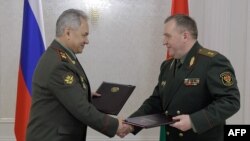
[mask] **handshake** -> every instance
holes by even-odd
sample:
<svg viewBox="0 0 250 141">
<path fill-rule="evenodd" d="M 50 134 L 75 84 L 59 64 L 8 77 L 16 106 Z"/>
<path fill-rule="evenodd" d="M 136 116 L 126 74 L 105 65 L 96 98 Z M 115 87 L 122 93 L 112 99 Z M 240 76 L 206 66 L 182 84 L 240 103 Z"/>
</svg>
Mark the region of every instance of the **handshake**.
<svg viewBox="0 0 250 141">
<path fill-rule="evenodd" d="M 126 136 L 128 134 L 134 131 L 134 127 L 130 125 L 124 123 L 124 120 L 120 118 L 118 118 L 119 124 L 116 134 L 118 136 L 122 138 Z"/>
</svg>

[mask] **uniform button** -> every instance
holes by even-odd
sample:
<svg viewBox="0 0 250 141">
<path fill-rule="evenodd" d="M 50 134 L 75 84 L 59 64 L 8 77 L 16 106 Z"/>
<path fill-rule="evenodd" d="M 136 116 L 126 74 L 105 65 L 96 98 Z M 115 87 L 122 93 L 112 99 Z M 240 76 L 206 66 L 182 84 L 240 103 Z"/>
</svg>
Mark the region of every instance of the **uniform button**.
<svg viewBox="0 0 250 141">
<path fill-rule="evenodd" d="M 183 133 L 179 133 L 179 136 L 182 137 L 183 135 Z"/>
<path fill-rule="evenodd" d="M 177 112 L 177 114 L 180 114 L 181 113 L 178 109 Z"/>
<path fill-rule="evenodd" d="M 169 135 L 170 135 L 170 132 L 167 131 L 166 134 Z"/>
<path fill-rule="evenodd" d="M 168 113 L 168 111 L 165 111 L 166 116 Z"/>
</svg>

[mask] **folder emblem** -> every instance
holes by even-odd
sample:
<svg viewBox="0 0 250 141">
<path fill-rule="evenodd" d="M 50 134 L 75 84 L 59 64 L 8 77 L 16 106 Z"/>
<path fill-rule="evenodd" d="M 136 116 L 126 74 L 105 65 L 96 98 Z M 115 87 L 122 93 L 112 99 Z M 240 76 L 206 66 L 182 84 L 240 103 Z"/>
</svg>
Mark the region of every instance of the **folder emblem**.
<svg viewBox="0 0 250 141">
<path fill-rule="evenodd" d="M 115 93 L 119 91 L 119 87 L 112 87 L 111 90 L 112 93 Z"/>
</svg>

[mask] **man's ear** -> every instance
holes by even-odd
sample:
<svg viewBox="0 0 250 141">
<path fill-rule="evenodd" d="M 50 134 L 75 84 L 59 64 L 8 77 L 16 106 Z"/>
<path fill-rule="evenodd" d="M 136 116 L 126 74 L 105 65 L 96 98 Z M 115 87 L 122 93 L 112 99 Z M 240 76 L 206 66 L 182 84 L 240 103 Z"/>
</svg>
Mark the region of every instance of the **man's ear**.
<svg viewBox="0 0 250 141">
<path fill-rule="evenodd" d="M 186 31 L 183 32 L 183 37 L 184 41 L 188 41 L 190 38 L 190 33 Z"/>
<path fill-rule="evenodd" d="M 185 40 L 188 39 L 189 33 L 185 31 L 184 30 L 183 37 Z"/>
<path fill-rule="evenodd" d="M 64 30 L 64 34 L 68 40 L 69 40 L 69 39 L 71 32 L 70 28 L 65 28 Z"/>
</svg>

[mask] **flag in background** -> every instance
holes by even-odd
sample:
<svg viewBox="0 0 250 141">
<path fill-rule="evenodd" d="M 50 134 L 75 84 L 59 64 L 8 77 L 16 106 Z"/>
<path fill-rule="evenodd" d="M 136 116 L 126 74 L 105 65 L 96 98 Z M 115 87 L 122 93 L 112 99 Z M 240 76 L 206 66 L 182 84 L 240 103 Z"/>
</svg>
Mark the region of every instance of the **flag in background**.
<svg viewBox="0 0 250 141">
<path fill-rule="evenodd" d="M 180 14 L 182 14 L 189 15 L 188 0 L 172 0 L 171 15 Z M 164 141 L 168 140 L 166 138 L 166 133 L 165 126 L 161 126 L 160 129 L 160 141 Z M 168 50 L 167 53 L 166 58 L 168 59 L 172 57 L 170 56 Z"/>
<path fill-rule="evenodd" d="M 31 98 L 32 76 L 38 61 L 45 49 L 44 44 L 45 46 L 43 20 L 42 5 L 41 0 L 24 0 L 23 17 L 23 24 L 22 33 L 21 48 L 18 77 L 17 92 L 16 108 L 15 123 L 14 127 L 16 139 L 18 141 L 25 141 L 27 122 L 28 124 L 31 102 Z"/>
</svg>

